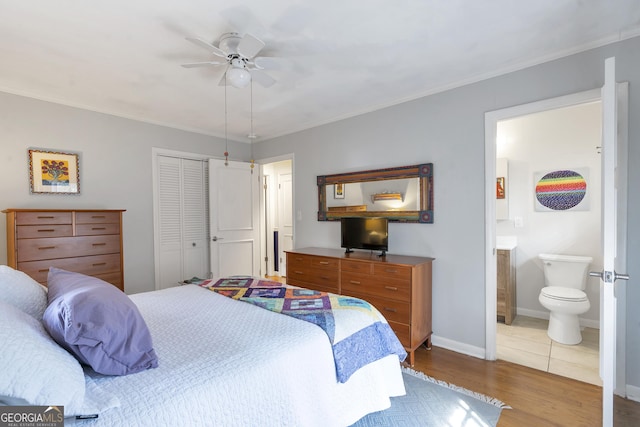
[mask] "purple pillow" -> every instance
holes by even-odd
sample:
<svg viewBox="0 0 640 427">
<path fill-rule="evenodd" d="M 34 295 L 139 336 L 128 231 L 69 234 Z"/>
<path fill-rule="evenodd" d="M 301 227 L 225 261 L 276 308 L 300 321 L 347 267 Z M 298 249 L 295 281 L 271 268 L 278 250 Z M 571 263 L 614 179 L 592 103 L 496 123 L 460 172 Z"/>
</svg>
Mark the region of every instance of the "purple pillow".
<svg viewBox="0 0 640 427">
<path fill-rule="evenodd" d="M 153 347 L 150 332 L 136 305 L 131 301 L 127 295 L 114 286 L 97 278 L 67 271 L 51 267 L 48 274 L 48 305 L 43 317 L 43 324 L 55 341 L 74 355 L 81 362 L 91 366 L 96 372 L 107 375 L 127 375 L 158 366 L 158 359 Z"/>
</svg>

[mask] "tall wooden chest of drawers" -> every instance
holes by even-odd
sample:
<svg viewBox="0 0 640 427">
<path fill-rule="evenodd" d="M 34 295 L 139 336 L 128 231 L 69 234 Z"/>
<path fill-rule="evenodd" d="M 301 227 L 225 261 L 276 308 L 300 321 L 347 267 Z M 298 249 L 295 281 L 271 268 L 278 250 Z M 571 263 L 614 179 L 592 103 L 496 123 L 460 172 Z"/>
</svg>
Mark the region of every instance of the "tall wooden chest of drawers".
<svg viewBox="0 0 640 427">
<path fill-rule="evenodd" d="M 353 296 L 367 301 L 376 307 L 385 317 L 405 348 L 409 352 L 410 364 L 414 365 L 414 352 L 423 342 L 430 346 L 432 330 L 432 258 L 395 255 L 387 254 L 384 258 L 369 252 L 358 252 L 346 253 L 342 250 L 323 248 L 305 248 L 287 252 L 287 284 L 323 291 Z"/>
<path fill-rule="evenodd" d="M 7 216 L 7 263 L 10 267 L 24 272 L 40 283 L 46 285 L 49 266 L 98 277 L 124 290 L 122 236 L 122 214 L 125 210 L 52 210 L 8 209 L 3 211 Z"/>
</svg>

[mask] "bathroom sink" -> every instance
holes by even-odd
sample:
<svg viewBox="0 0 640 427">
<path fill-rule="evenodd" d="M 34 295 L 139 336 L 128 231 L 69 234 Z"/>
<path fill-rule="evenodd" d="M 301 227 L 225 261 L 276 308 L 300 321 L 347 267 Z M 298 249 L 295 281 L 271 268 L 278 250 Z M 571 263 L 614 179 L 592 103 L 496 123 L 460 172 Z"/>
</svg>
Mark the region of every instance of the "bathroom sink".
<svg viewBox="0 0 640 427">
<path fill-rule="evenodd" d="M 517 236 L 496 236 L 496 249 L 503 250 L 512 250 L 516 248 L 517 246 Z"/>
</svg>

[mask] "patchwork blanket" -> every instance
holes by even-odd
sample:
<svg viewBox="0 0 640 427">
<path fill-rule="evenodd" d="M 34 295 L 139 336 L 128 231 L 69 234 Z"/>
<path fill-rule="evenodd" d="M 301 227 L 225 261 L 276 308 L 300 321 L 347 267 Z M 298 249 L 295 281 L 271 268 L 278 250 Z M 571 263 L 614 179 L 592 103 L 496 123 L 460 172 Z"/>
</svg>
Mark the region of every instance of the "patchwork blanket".
<svg viewBox="0 0 640 427">
<path fill-rule="evenodd" d="M 346 382 L 353 373 L 363 366 L 391 354 L 396 354 L 402 362 L 408 355 L 383 316 L 370 303 L 357 298 L 306 289 L 253 277 L 233 276 L 214 281 L 206 280 L 198 285 L 225 296 L 316 324 L 326 332 L 333 350 L 337 378 L 340 383 Z"/>
</svg>

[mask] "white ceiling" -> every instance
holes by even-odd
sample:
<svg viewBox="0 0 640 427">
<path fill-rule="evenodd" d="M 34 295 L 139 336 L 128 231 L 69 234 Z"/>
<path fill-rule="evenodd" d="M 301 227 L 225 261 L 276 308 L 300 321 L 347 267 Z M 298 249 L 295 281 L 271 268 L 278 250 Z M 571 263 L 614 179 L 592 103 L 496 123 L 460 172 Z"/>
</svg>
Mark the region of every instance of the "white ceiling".
<svg viewBox="0 0 640 427">
<path fill-rule="evenodd" d="M 98 1 L 76 0 L 0 0 L 0 90 L 119 116 L 225 137 L 224 87 L 218 85 L 223 70 L 216 68 L 183 68 L 179 64 L 216 59 L 205 50 L 185 40 L 186 36 L 203 38 L 216 44 L 219 36 L 226 32 L 250 33 L 267 43 L 260 56 L 276 56 L 284 59 L 280 70 L 267 70 L 278 82 L 269 88 L 253 85 L 253 130 L 262 140 L 342 119 L 611 42 L 640 35 L 640 0 L 360 0 L 333 0 L 298 2 L 291 0 L 247 0 L 237 3 L 208 0 L 120 0 Z M 245 141 L 251 129 L 250 89 L 227 88 L 228 138 Z"/>
</svg>

